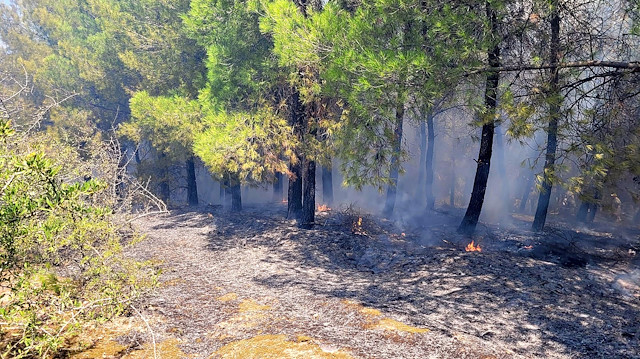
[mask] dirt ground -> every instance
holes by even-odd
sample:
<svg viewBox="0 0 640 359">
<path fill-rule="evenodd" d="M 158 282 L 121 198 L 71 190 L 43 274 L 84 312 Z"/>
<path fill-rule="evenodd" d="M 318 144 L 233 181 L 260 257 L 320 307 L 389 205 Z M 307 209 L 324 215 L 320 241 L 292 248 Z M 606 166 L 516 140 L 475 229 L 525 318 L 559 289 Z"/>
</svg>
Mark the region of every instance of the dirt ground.
<svg viewBox="0 0 640 359">
<path fill-rule="evenodd" d="M 320 212 L 315 230 L 302 230 L 284 216 L 284 205 L 247 207 L 242 213 L 227 213 L 217 206 L 141 218 L 134 225 L 149 236 L 130 254 L 155 261 L 162 270 L 160 287 L 137 306 L 153 333 L 141 325 L 137 331 L 116 338 L 122 347 L 145 347 L 147 357 L 154 358 L 151 342 L 155 342 L 156 358 L 629 358 L 640 358 L 640 279 L 635 252 L 640 250 L 640 236 L 635 231 L 615 236 L 599 228 L 585 228 L 578 232 L 559 225 L 539 236 L 527 231 L 517 218 L 506 226 L 480 227 L 476 236 L 465 237 L 455 234 L 456 216 L 437 212 L 424 218 L 404 219 L 393 223 L 351 210 Z M 482 252 L 467 252 L 463 249 L 472 239 Z M 163 343 L 173 343 L 178 350 L 164 350 Z M 122 350 L 110 357 L 123 357 Z"/>
</svg>

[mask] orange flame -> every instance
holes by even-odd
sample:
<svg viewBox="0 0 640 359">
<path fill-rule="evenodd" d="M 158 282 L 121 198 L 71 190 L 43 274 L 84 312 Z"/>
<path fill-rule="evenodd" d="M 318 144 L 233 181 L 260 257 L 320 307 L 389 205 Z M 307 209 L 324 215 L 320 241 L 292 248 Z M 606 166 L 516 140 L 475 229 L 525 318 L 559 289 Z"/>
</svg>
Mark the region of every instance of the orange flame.
<svg viewBox="0 0 640 359">
<path fill-rule="evenodd" d="M 527 245 L 529 246 L 525 246 L 522 248 L 529 250 L 533 248 L 533 246 L 531 245 Z"/>
<path fill-rule="evenodd" d="M 478 245 L 474 245 L 474 241 L 472 239 L 472 242 L 466 246 L 465 251 L 469 252 L 473 252 L 476 251 L 481 252 L 482 250 L 480 246 Z"/>
<path fill-rule="evenodd" d="M 355 221 L 352 226 L 352 233 L 358 235 L 366 235 L 366 233 L 362 228 L 362 217 L 359 217 L 356 223 Z"/>
<path fill-rule="evenodd" d="M 326 205 L 319 205 L 317 209 L 318 212 L 326 212 L 331 211 L 331 208 Z"/>
<path fill-rule="evenodd" d="M 401 232 L 401 236 L 404 237 L 407 235 L 403 232 L 402 234 Z"/>
</svg>

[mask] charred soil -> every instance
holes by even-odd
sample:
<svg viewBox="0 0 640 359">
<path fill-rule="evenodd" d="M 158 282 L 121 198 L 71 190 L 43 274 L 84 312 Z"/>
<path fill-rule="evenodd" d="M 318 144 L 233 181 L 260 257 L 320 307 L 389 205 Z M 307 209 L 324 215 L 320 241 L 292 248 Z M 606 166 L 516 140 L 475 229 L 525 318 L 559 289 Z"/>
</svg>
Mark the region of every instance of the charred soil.
<svg viewBox="0 0 640 359">
<path fill-rule="evenodd" d="M 445 214 L 432 214 L 429 227 L 414 219 L 393 223 L 350 210 L 318 212 L 313 230 L 300 229 L 285 218 L 286 207 L 247 207 L 243 213 L 230 213 L 214 207 L 142 218 L 135 225 L 149 236 L 131 255 L 156 261 L 163 271 L 160 289 L 137 306 L 155 333 L 153 339 L 159 343 L 175 341 L 184 357 L 203 358 L 640 358 L 640 306 L 638 280 L 633 264 L 638 236 L 619 241 L 600 232 L 587 233 L 558 228 L 538 235 L 517 227 L 485 227 L 472 237 L 457 235 L 451 221 L 458 219 Z M 483 250 L 472 252 L 464 251 L 471 240 Z M 152 339 L 149 334 L 138 333 L 143 338 L 148 349 Z M 162 350 L 157 349 L 157 357 L 163 357 Z"/>
</svg>

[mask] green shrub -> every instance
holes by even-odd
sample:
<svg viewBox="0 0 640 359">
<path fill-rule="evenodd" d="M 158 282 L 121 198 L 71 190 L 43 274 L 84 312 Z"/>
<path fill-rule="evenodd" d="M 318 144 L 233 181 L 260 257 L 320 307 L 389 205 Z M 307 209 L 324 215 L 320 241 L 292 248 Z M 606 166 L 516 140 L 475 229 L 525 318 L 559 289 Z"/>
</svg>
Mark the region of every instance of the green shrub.
<svg viewBox="0 0 640 359">
<path fill-rule="evenodd" d="M 17 136 L 9 121 L 0 120 L 0 235 L 0 357 L 5 358 L 51 357 L 68 343 L 86 323 L 96 320 L 103 320 L 122 313 L 127 309 L 128 304 L 154 283 L 155 277 L 148 265 L 123 256 L 123 251 L 136 238 L 123 239 L 123 227 L 116 219 L 103 194 L 109 186 L 98 179 L 83 180 L 71 174 L 74 170 L 73 165 L 56 159 L 55 153 L 68 153 L 64 144 L 49 137 L 48 145 L 58 149 L 54 152 L 40 149 L 23 136 Z"/>
</svg>

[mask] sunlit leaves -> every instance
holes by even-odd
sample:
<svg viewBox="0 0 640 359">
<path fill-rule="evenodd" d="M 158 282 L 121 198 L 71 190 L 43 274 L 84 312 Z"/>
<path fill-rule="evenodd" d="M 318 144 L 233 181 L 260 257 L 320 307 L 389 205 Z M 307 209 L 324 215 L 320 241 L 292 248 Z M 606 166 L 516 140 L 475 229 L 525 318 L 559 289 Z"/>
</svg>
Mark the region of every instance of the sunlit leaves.
<svg viewBox="0 0 640 359">
<path fill-rule="evenodd" d="M 196 136 L 194 146 L 195 152 L 212 172 L 219 174 L 230 173 L 243 182 L 257 184 L 261 182 L 271 180 L 275 172 L 288 173 L 288 158 L 294 157 L 294 150 L 298 144 L 289 125 L 269 107 L 262 107 L 253 112 L 213 112 L 207 114 L 204 121 L 206 129 Z"/>
<path fill-rule="evenodd" d="M 199 102 L 178 96 L 168 97 L 154 97 L 143 91 L 135 94 L 132 98 L 130 103 L 132 120 L 122 125 L 119 131 L 123 135 L 139 143 L 143 141 L 149 141 L 153 147 L 171 159 L 185 159 L 191 155 L 194 135 L 201 129 L 202 112 Z"/>
</svg>

